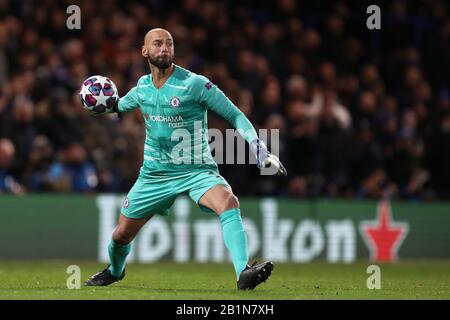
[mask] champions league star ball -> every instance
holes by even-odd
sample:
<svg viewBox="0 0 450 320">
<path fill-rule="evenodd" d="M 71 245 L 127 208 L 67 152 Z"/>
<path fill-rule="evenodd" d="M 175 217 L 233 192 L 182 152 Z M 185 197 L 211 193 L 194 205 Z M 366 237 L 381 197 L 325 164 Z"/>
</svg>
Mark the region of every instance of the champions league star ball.
<svg viewBox="0 0 450 320">
<path fill-rule="evenodd" d="M 81 102 L 84 108 L 91 113 L 96 114 L 101 114 L 113 112 L 114 107 L 117 103 L 119 99 L 118 91 L 115 85 L 111 80 L 106 77 L 98 75 L 90 77 L 84 81 L 81 87 L 80 94 Z"/>
</svg>

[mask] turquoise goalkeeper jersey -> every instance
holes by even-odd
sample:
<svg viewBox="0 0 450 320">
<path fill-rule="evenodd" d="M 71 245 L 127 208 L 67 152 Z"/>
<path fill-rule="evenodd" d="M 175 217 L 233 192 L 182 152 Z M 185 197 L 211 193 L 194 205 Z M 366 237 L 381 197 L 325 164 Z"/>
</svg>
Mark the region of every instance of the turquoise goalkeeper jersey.
<svg viewBox="0 0 450 320">
<path fill-rule="evenodd" d="M 137 85 L 119 100 L 118 107 L 119 112 L 127 112 L 139 108 L 146 124 L 146 134 L 143 163 L 140 173 L 140 179 L 169 179 L 191 174 L 193 170 L 202 169 L 208 169 L 217 171 L 217 166 L 211 154 L 208 141 L 207 111 L 211 110 L 227 120 L 243 137 L 248 143 L 258 138 L 255 129 L 245 116 L 224 94 L 220 89 L 205 77 L 194 73 L 175 64 L 175 70 L 159 90 L 154 86 L 151 74 L 143 76 L 139 79 Z"/>
</svg>

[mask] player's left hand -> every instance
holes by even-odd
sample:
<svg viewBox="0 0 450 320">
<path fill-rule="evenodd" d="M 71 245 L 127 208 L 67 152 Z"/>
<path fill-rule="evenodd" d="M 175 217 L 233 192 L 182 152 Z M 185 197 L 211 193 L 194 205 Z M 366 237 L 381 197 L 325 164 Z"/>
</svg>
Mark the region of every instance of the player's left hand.
<svg viewBox="0 0 450 320">
<path fill-rule="evenodd" d="M 260 169 L 269 167 L 272 165 L 277 169 L 277 175 L 285 176 L 287 175 L 287 171 L 277 156 L 274 155 L 269 152 L 267 147 L 263 141 L 257 138 L 253 140 L 250 144 L 251 151 L 255 154 L 258 168 Z"/>
<path fill-rule="evenodd" d="M 262 165 L 263 168 L 270 167 L 272 164 L 277 170 L 277 175 L 285 176 L 287 175 L 287 171 L 277 156 L 269 153 L 267 157 L 263 160 Z"/>
</svg>

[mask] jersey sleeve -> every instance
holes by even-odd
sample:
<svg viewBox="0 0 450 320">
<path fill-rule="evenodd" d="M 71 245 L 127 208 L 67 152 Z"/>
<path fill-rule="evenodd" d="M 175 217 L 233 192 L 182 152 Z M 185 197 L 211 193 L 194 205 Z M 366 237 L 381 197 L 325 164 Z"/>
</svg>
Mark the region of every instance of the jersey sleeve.
<svg viewBox="0 0 450 320">
<path fill-rule="evenodd" d="M 196 88 L 199 96 L 198 97 L 199 103 L 208 109 L 213 111 L 226 120 L 236 129 L 245 140 L 249 143 L 258 138 L 256 131 L 249 120 L 218 87 L 206 78 L 202 76 L 199 76 L 196 84 Z"/>
<path fill-rule="evenodd" d="M 137 87 L 133 87 L 126 95 L 120 98 L 118 103 L 117 108 L 119 112 L 128 112 L 133 110 L 139 107 L 139 102 L 137 94 Z"/>
</svg>

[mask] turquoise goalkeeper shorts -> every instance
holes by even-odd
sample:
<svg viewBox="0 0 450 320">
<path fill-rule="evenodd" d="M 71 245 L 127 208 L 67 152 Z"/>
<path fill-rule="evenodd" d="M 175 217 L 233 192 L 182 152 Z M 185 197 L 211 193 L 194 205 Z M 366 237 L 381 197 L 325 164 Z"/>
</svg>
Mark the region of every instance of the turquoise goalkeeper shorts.
<svg viewBox="0 0 450 320">
<path fill-rule="evenodd" d="M 190 198 L 198 204 L 203 211 L 208 212 L 214 212 L 198 203 L 203 194 L 216 185 L 224 185 L 232 189 L 225 179 L 220 175 L 218 171 L 208 169 L 206 170 L 195 170 L 191 173 L 183 176 L 168 180 L 159 179 L 151 180 L 138 179 L 130 190 L 122 205 L 122 214 L 128 218 L 137 219 L 146 218 L 154 214 L 163 215 L 167 215 L 177 196 L 184 194 L 188 194 Z"/>
</svg>

